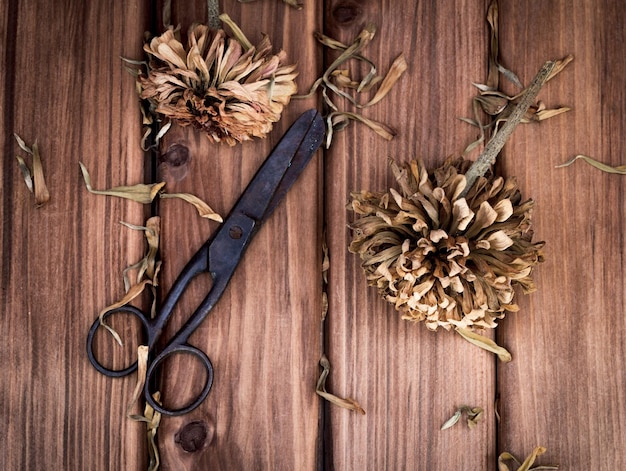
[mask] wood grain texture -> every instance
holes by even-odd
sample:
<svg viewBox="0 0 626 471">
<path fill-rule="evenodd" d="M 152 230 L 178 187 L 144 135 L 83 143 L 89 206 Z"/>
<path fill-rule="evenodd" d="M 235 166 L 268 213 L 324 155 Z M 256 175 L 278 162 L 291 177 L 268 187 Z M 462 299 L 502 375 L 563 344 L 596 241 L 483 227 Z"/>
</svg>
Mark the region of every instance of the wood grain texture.
<svg viewBox="0 0 626 471">
<path fill-rule="evenodd" d="M 422 157 L 430 167 L 463 150 L 476 131 L 456 118 L 471 115 L 472 83 L 485 80 L 487 59 L 486 0 L 437 2 L 374 0 L 306 1 L 303 11 L 293 10 L 279 0 L 262 0 L 243 4 L 232 0 L 221 5 L 254 42 L 264 32 L 300 66 L 299 87 L 304 92 L 332 58 L 311 37 L 317 30 L 348 43 L 368 21 L 377 23 L 378 34 L 364 52 L 384 72 L 403 50 L 410 68 L 383 101 L 363 113 L 395 128 L 399 135 L 389 143 L 359 124 L 337 134 L 330 150 L 318 153 L 277 211 L 257 235 L 224 296 L 191 342 L 209 354 L 215 368 L 215 383 L 204 405 L 185 418 L 163 418 L 158 437 L 163 469 L 495 470 L 498 453 L 507 450 L 522 458 L 540 444 L 549 448 L 541 463 L 557 463 L 566 470 L 625 469 L 626 380 L 624 374 L 624 176 L 603 174 L 579 162 L 563 170 L 554 167 L 581 152 L 613 165 L 624 164 L 626 15 L 619 0 L 500 2 L 501 59 L 527 84 L 544 61 L 572 53 L 576 60 L 539 95 L 549 105 L 572 105 L 571 113 L 517 129 L 497 165 L 500 173 L 517 176 L 524 195 L 537 200 L 534 216 L 536 239 L 546 241 L 546 262 L 535 270 L 538 292 L 518 298 L 521 312 L 508 316 L 498 329 L 498 341 L 513 353 L 513 361 L 505 366 L 453 334 L 407 323 L 366 284 L 358 257 L 348 253 L 352 215 L 345 208 L 351 190 L 384 190 L 394 183 L 386 160 Z M 120 226 L 119 219 L 140 225 L 151 212 L 138 204 L 88 194 L 77 165 L 84 161 L 97 188 L 137 183 L 149 177 L 140 147 L 140 116 L 133 78 L 125 72 L 119 56 L 140 58 L 143 34 L 162 1 L 134 0 L 111 2 L 0 0 L 0 144 L 4 152 L 1 176 L 0 362 L 5 366 L 0 385 L 0 469 L 146 469 L 145 427 L 124 417 L 135 378 L 116 380 L 103 377 L 90 366 L 85 353 L 85 334 L 101 308 L 117 300 L 123 291 L 121 270 L 144 254 L 143 235 Z M 268 139 L 233 147 L 214 145 L 190 129 L 173 128 L 165 138 L 156 170 L 171 192 L 194 192 L 225 216 L 281 135 L 303 110 L 319 104 L 313 99 L 292 102 Z M 157 208 L 163 222 L 161 295 L 165 294 L 188 258 L 217 227 L 180 200 L 162 200 Z M 36 209 L 13 158 L 19 151 L 12 132 L 39 144 L 52 201 Z M 170 361 L 160 384 L 169 405 L 182 404 L 199 380 L 197 367 L 186 358 Z M 322 350 L 333 366 L 326 388 L 337 395 L 354 397 L 366 410 L 365 417 L 323 402 L 314 392 Z M 441 424 L 462 404 L 485 407 L 485 419 L 471 432 L 462 424 L 441 432 Z M 323 338 L 320 334 L 322 237 L 325 232 L 330 249 L 329 310 Z M 167 332 L 175 333 L 211 286 L 207 276 L 191 287 Z M 173 21 L 185 30 L 194 21 L 206 21 L 206 2 L 173 1 Z M 180 165 L 166 157 L 174 144 L 189 152 L 190 162 Z M 119 362 L 127 352 L 107 343 L 100 351 Z M 137 328 L 120 326 L 126 340 L 138 336 Z M 501 421 L 496 424 L 494 403 L 497 396 Z"/>
<path fill-rule="evenodd" d="M 13 1 L 0 3 L 3 65 L 1 105 L 2 185 L 0 192 L 2 229 L 1 316 L 0 356 L 4 370 L 0 381 L 1 469 L 136 469 L 146 466 L 144 426 L 127 420 L 124 413 L 135 379 L 112 380 L 99 375 L 88 362 L 85 350 L 86 332 L 100 309 L 116 300 L 123 291 L 121 270 L 141 256 L 143 235 L 125 229 L 117 222 L 122 219 L 138 224 L 144 219 L 142 206 L 86 193 L 77 162 L 83 159 L 98 186 L 134 183 L 143 181 L 143 156 L 138 146 L 140 131 L 133 79 L 125 72 L 118 56 L 136 56 L 140 50 L 146 12 L 141 2 L 122 2 L 79 2 Z M 47 205 L 37 209 L 19 173 L 14 156 L 21 153 L 12 135 L 15 131 L 29 143 L 38 141 L 51 199 Z"/>
<path fill-rule="evenodd" d="M 214 385 L 206 401 L 187 417 L 164 418 L 159 433 L 163 469 L 315 469 L 319 428 L 320 400 L 314 392 L 321 349 L 319 330 L 321 306 L 321 222 L 322 160 L 318 153 L 272 216 L 256 235 L 221 300 L 189 342 L 208 353 L 215 370 Z M 292 101 L 268 138 L 232 147 L 210 144 L 206 137 L 190 129 L 175 128 L 168 133 L 163 144 L 159 171 L 171 192 L 190 192 L 198 195 L 225 217 L 261 164 L 287 128 L 303 110 L 316 106 L 314 100 Z M 278 1 L 261 1 L 245 4 L 230 2 L 221 9 L 230 15 L 254 44 L 261 39 L 261 33 L 268 33 L 276 50 L 285 49 L 289 60 L 299 62 L 298 85 L 302 91 L 308 88 L 321 68 L 322 53 L 312 38 L 313 31 L 320 28 L 321 11 L 311 4 L 299 12 Z M 164 225 L 162 249 L 163 267 L 162 290 L 166 291 L 187 260 L 216 228 L 218 224 L 199 219 L 193 208 L 178 202 L 162 202 L 159 209 Z M 188 358 L 174 358 L 163 376 L 164 400 L 174 404 L 188 398 L 201 378 Z M 176 331 L 205 296 L 210 283 L 208 278 L 191 287 L 168 329 L 170 334 Z M 195 21 L 206 21 L 205 3 L 172 2 L 172 23 L 181 25 L 184 32 Z M 185 451 L 185 428 L 191 423 L 207 432 L 206 439 L 198 441 L 196 452 Z M 185 146 L 191 160 L 183 166 L 173 166 L 166 156 L 173 146 Z"/>
<path fill-rule="evenodd" d="M 456 118 L 471 115 L 472 82 L 485 80 L 487 58 L 485 7 L 482 2 L 462 1 L 447 2 L 404 2 L 374 1 L 354 2 L 330 1 L 326 16 L 327 34 L 346 42 L 350 41 L 366 23 L 373 22 L 378 26 L 378 34 L 363 54 L 372 59 L 384 73 L 395 57 L 404 51 L 410 68 L 383 101 L 363 113 L 367 116 L 384 122 L 399 131 L 397 137 L 389 143 L 364 127 L 354 126 L 337 135 L 327 155 L 325 176 L 326 202 L 325 210 L 330 256 L 329 302 L 327 344 L 331 364 L 330 389 L 337 394 L 354 397 L 367 411 L 363 416 L 330 406 L 327 417 L 332 438 L 326 445 L 326 468 L 339 470 L 364 469 L 494 469 L 496 448 L 493 405 L 495 394 L 495 359 L 451 332 L 433 332 L 402 320 L 392 307 L 378 297 L 375 288 L 367 287 L 358 256 L 347 252 L 351 236 L 346 226 L 354 217 L 344 209 L 351 191 L 387 189 L 394 182 L 387 161 L 391 157 L 401 162 L 420 157 L 430 166 L 440 166 L 448 155 L 457 154 L 475 138 L 473 129 Z M 442 432 L 439 428 L 461 404 L 484 407 L 485 421 L 471 431 L 463 424 Z"/>
<path fill-rule="evenodd" d="M 572 2 L 501 2 L 501 50 L 504 62 L 527 83 L 544 60 L 574 54 L 575 60 L 559 77 L 548 83 L 540 97 L 548 105 L 569 105 L 572 111 L 551 121 L 518 129 L 506 147 L 501 162 L 503 173 L 518 176 L 522 192 L 536 200 L 535 231 L 538 238 L 546 241 L 546 262 L 535 271 L 539 291 L 520 300 L 520 312 L 501 323 L 501 339 L 513 352 L 514 362 L 499 367 L 498 375 L 501 403 L 500 448 L 522 456 L 539 443 L 549 449 L 542 463 L 556 463 L 568 470 L 623 469 L 626 465 L 623 447 L 626 434 L 626 380 L 623 373 L 625 359 L 623 338 L 626 333 L 624 287 L 624 180 L 621 176 L 604 174 L 580 162 L 568 168 L 554 168 L 580 152 L 613 165 L 623 165 L 625 161 L 624 132 L 626 100 L 623 77 L 626 64 L 623 48 L 626 37 L 626 15 L 621 1 L 578 1 Z"/>
</svg>

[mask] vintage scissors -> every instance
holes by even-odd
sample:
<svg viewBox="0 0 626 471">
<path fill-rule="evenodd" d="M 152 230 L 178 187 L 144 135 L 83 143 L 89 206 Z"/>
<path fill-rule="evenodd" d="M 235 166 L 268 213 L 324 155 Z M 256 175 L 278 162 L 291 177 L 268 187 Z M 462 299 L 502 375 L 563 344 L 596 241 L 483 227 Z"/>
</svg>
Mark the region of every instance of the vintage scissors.
<svg viewBox="0 0 626 471">
<path fill-rule="evenodd" d="M 137 317 L 145 329 L 149 353 L 148 366 L 144 390 L 144 399 L 156 410 L 167 415 L 180 415 L 190 412 L 201 404 L 208 394 L 213 382 L 213 368 L 209 358 L 204 352 L 188 343 L 189 337 L 200 325 L 221 297 L 252 238 L 283 198 L 322 143 L 324 132 L 324 121 L 316 110 L 309 110 L 300 116 L 287 132 L 263 164 L 221 226 L 191 258 L 176 280 L 156 316 L 152 318 L 137 308 L 127 305 L 106 312 L 102 319 L 120 313 Z M 182 409 L 169 409 L 155 402 L 151 390 L 155 382 L 155 372 L 166 358 L 181 353 L 196 356 L 206 371 L 206 382 L 200 395 Z M 183 293 L 194 277 L 203 272 L 210 272 L 212 283 L 210 291 L 185 324 L 162 349 L 157 345 L 166 324 Z M 92 365 L 101 373 L 110 377 L 122 377 L 135 371 L 138 365 L 136 360 L 131 366 L 118 370 L 106 368 L 96 358 L 94 351 L 94 339 L 101 322 L 99 317 L 90 328 L 87 339 L 87 353 Z"/>
</svg>

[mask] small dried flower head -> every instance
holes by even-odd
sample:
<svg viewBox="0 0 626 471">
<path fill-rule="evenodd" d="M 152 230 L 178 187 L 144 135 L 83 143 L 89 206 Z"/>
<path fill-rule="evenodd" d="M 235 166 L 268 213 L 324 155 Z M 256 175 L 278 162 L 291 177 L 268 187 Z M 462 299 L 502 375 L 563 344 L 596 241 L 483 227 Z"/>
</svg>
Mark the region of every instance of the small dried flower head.
<svg viewBox="0 0 626 471">
<path fill-rule="evenodd" d="M 235 37 L 231 37 L 222 29 L 212 29 L 202 24 L 193 24 L 188 32 L 188 43 L 186 49 L 182 44 L 177 30 L 171 27 L 164 33 L 145 44 L 144 49 L 150 57 L 148 74 L 139 74 L 138 80 L 141 87 L 141 98 L 149 100 L 156 112 L 184 126 L 191 125 L 205 132 L 212 142 L 225 142 L 230 145 L 256 137 L 262 138 L 272 129 L 273 123 L 279 120 L 283 109 L 297 89 L 295 82 L 297 66 L 284 64 L 286 56 L 283 50 L 274 56 L 269 38 L 265 34 L 258 45 L 253 46 L 228 17 L 224 14 L 221 19 L 230 25 Z"/>
<path fill-rule="evenodd" d="M 429 172 L 421 161 L 412 161 L 400 169 L 393 161 L 391 165 L 400 188 L 383 193 L 360 192 L 352 194 L 351 209 L 360 216 L 351 226 L 355 234 L 349 250 L 361 256 L 368 283 L 378 288 L 379 293 L 409 320 L 424 321 L 429 329 L 460 327 L 465 328 L 493 328 L 506 311 L 518 311 L 518 306 L 513 303 L 515 283 L 526 293 L 536 290 L 530 275 L 533 267 L 543 260 L 543 242 L 532 243 L 530 215 L 534 202 L 530 200 L 523 202 L 515 178 L 496 177 L 490 174 L 479 178 L 464 198 L 458 198 L 466 185 L 465 173 L 471 163 L 461 158 L 449 158 L 442 167 Z"/>
</svg>

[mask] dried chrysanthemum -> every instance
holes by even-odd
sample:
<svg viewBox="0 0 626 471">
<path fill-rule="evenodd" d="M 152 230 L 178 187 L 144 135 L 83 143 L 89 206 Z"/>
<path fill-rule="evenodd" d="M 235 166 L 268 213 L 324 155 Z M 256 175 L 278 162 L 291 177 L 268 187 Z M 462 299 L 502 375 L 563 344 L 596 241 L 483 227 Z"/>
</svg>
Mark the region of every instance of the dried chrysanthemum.
<svg viewBox="0 0 626 471">
<path fill-rule="evenodd" d="M 421 160 L 410 162 L 402 168 L 390 162 L 400 188 L 383 193 L 361 192 L 353 193 L 350 207 L 359 217 L 351 225 L 355 235 L 349 250 L 361 256 L 368 283 L 378 288 L 379 293 L 409 320 L 422 321 L 432 330 L 442 327 L 448 330 L 453 327 L 468 329 L 496 327 L 496 319 L 503 318 L 506 311 L 518 311 L 518 306 L 514 302 L 514 285 L 519 285 L 526 294 L 536 290 L 531 275 L 532 268 L 543 259 L 542 242 L 533 243 L 530 216 L 534 204 L 532 200 L 523 201 L 515 178 L 496 177 L 490 173 L 478 179 L 464 198 L 460 196 L 466 185 L 465 174 L 471 163 L 461 157 L 448 159 L 440 168 L 428 172 Z"/>
<path fill-rule="evenodd" d="M 139 73 L 138 82 L 141 88 L 141 98 L 149 100 L 155 112 L 184 126 L 191 125 L 205 132 L 212 142 L 224 142 L 231 145 L 256 137 L 263 137 L 271 131 L 274 122 L 279 120 L 283 109 L 297 89 L 295 82 L 297 65 L 285 65 L 286 54 L 282 51 L 273 55 L 270 39 L 265 34 L 258 45 L 253 46 L 241 31 L 226 14 L 219 18 L 231 28 L 232 37 L 222 29 L 212 29 L 202 24 L 193 24 L 189 30 L 187 47 L 183 47 L 178 30 L 171 27 L 164 33 L 145 44 L 144 49 L 150 57 L 148 73 Z"/>
</svg>

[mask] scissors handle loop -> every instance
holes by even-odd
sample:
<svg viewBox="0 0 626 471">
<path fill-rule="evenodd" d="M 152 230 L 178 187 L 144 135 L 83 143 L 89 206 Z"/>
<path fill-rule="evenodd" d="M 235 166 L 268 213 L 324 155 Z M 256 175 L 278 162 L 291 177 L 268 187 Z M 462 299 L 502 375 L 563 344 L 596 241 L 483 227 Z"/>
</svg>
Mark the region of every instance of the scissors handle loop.
<svg viewBox="0 0 626 471">
<path fill-rule="evenodd" d="M 178 416 L 183 415 L 195 409 L 204 401 L 212 387 L 214 374 L 212 363 L 208 357 L 202 350 L 187 344 L 176 344 L 165 348 L 152 362 L 147 370 L 146 379 L 144 387 L 144 395 L 147 401 L 153 409 L 163 414 L 173 416 Z M 178 409 L 170 409 L 160 404 L 154 399 L 151 387 L 159 377 L 158 372 L 159 368 L 168 357 L 177 354 L 187 354 L 192 355 L 198 358 L 206 373 L 206 381 L 202 390 L 196 398 L 183 407 Z"/>
<path fill-rule="evenodd" d="M 114 369 L 104 366 L 96 357 L 94 350 L 94 343 L 96 334 L 99 328 L 105 329 L 102 323 L 115 314 L 129 314 L 135 317 L 140 321 L 146 332 L 150 332 L 151 328 L 148 317 L 140 310 L 130 305 L 126 305 L 108 311 L 103 314 L 102 319 L 97 318 L 92 325 L 88 333 L 87 340 L 87 352 L 89 360 L 96 370 L 102 374 L 111 377 L 124 377 L 136 371 L 138 366 L 136 359 L 130 366 L 119 369 Z"/>
</svg>

